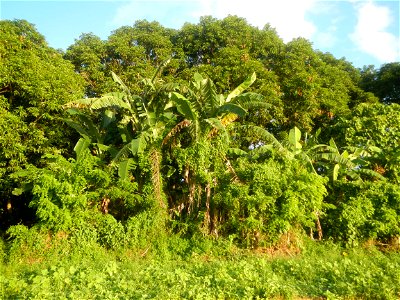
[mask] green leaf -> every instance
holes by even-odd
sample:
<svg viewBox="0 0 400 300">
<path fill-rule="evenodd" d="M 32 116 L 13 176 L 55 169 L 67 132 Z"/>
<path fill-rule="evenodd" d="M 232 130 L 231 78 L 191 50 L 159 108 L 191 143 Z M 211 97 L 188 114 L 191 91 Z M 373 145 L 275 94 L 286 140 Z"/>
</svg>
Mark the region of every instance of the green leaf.
<svg viewBox="0 0 400 300">
<path fill-rule="evenodd" d="M 302 146 L 300 142 L 301 138 L 301 131 L 296 127 L 295 127 L 289 131 L 289 141 L 291 145 L 293 148 L 294 152 L 296 152 L 302 148 Z"/>
<path fill-rule="evenodd" d="M 189 100 L 180 94 L 175 92 L 173 92 L 171 96 L 179 113 L 185 117 L 187 119 L 192 121 L 197 119 L 197 115 Z"/>
<path fill-rule="evenodd" d="M 33 189 L 34 185 L 32 182 L 27 182 L 29 183 L 22 183 L 20 187 L 19 188 L 15 188 L 12 192 L 13 195 L 18 196 L 22 195 L 24 192 L 31 191 Z"/>
<path fill-rule="evenodd" d="M 93 145 L 95 145 L 99 150 L 104 151 L 109 151 L 109 150 L 111 147 L 107 145 L 105 145 L 101 143 L 93 143 Z"/>
<path fill-rule="evenodd" d="M 90 140 L 84 138 L 80 138 L 76 144 L 74 148 L 74 150 L 78 158 L 80 157 L 83 151 L 87 149 L 90 144 Z"/>
<path fill-rule="evenodd" d="M 102 123 L 102 128 L 107 128 L 110 124 L 116 120 L 115 115 L 117 114 L 113 111 L 111 110 L 107 110 L 105 111 L 104 111 Z"/>
<path fill-rule="evenodd" d="M 74 129 L 82 136 L 86 139 L 88 139 L 90 140 L 92 135 L 91 135 L 87 129 L 83 127 L 79 124 L 74 121 L 67 119 L 62 120 L 69 126 Z"/>
<path fill-rule="evenodd" d="M 382 153 L 382 151 L 379 147 L 373 146 L 369 146 L 368 149 L 369 151 L 377 153 Z"/>
<path fill-rule="evenodd" d="M 238 96 L 245 90 L 253 84 L 256 79 L 256 73 L 253 73 L 251 77 L 248 78 L 236 88 L 228 95 L 225 101 L 226 103 L 231 101 L 234 98 Z"/>
<path fill-rule="evenodd" d="M 75 100 L 67 103 L 63 105 L 63 108 L 70 108 L 72 112 L 75 111 L 77 110 L 75 109 L 81 109 L 81 108 L 90 106 L 92 103 L 96 98 L 82 98 L 84 99 Z M 71 113 L 70 110 L 66 110 L 70 113 Z"/>
<path fill-rule="evenodd" d="M 373 177 L 377 178 L 381 180 L 386 180 L 386 178 L 377 172 L 373 170 L 367 169 L 360 169 L 357 171 L 361 174 L 367 175 Z"/>
<path fill-rule="evenodd" d="M 339 150 L 333 138 L 331 138 L 329 142 L 330 147 L 334 150 L 334 152 L 340 153 L 339 152 Z"/>
<path fill-rule="evenodd" d="M 129 177 L 129 172 L 133 167 L 135 165 L 135 161 L 133 159 L 129 158 L 125 160 L 120 162 L 118 166 L 118 176 L 123 180 L 127 180 Z"/>
<path fill-rule="evenodd" d="M 131 106 L 124 100 L 123 101 L 123 96 L 121 93 L 115 92 L 116 93 L 111 93 L 104 95 L 101 97 L 92 102 L 91 107 L 93 109 L 100 109 L 110 107 L 116 107 L 131 110 Z"/>
<path fill-rule="evenodd" d="M 272 106 L 271 104 L 265 101 L 265 97 L 263 95 L 256 93 L 251 92 L 247 92 L 240 95 L 235 98 L 235 103 L 239 104 L 243 107 L 248 109 L 249 108 L 258 108 L 258 109 L 262 108 L 266 109 L 270 109 Z"/>
<path fill-rule="evenodd" d="M 141 153 L 146 149 L 147 143 L 144 132 L 139 137 L 135 139 L 130 142 L 130 148 L 133 155 L 137 155 Z"/>
<path fill-rule="evenodd" d="M 129 94 L 129 90 L 128 88 L 118 76 L 113 72 L 112 73 L 111 71 L 113 80 L 119 84 L 123 90 L 125 92 Z"/>
<path fill-rule="evenodd" d="M 122 158 L 126 158 L 129 154 L 129 152 L 131 149 L 131 145 L 132 144 L 128 143 L 124 145 L 119 151 L 114 148 L 110 148 L 109 151 L 110 153 L 113 157 L 112 161 L 113 163 L 117 163 L 121 161 Z"/>
<path fill-rule="evenodd" d="M 164 111 L 169 109 L 170 108 L 174 107 L 174 103 L 171 101 L 169 101 L 169 103 L 168 101 L 164 107 Z"/>
<path fill-rule="evenodd" d="M 176 171 L 176 168 L 172 166 L 168 165 L 165 167 L 167 168 L 166 175 L 167 178 L 171 177 Z"/>
<path fill-rule="evenodd" d="M 76 108 L 69 108 L 68 110 L 67 108 L 67 113 L 69 113 L 71 115 L 81 114 L 81 110 L 80 110 Z"/>
<path fill-rule="evenodd" d="M 270 156 L 271 151 L 274 149 L 274 145 L 270 144 L 265 145 L 257 146 L 248 153 L 249 155 L 248 157 L 252 159 L 258 160 L 259 159 L 268 156 Z"/>
<path fill-rule="evenodd" d="M 338 177 L 338 174 L 340 166 L 339 164 L 335 164 L 333 170 L 333 174 L 332 179 L 333 177 L 333 181 L 336 181 Z"/>
<path fill-rule="evenodd" d="M 209 119 L 205 119 L 204 121 L 211 125 L 211 126 L 221 132 L 224 138 L 228 143 L 229 140 L 229 136 L 224 125 L 222 124 L 221 120 L 220 120 L 216 118 L 207 118 Z"/>
<path fill-rule="evenodd" d="M 217 98 L 217 92 L 214 84 L 211 79 L 207 78 L 202 81 L 202 90 L 201 92 L 204 98 L 204 100 L 205 104 L 210 111 L 212 111 L 218 107 L 219 106 L 219 102 Z"/>
<path fill-rule="evenodd" d="M 233 155 L 238 156 L 242 156 L 247 155 L 247 152 L 239 148 L 229 148 L 227 151 L 228 155 L 233 156 Z"/>
<path fill-rule="evenodd" d="M 168 59 L 161 63 L 154 74 L 153 75 L 151 81 L 153 84 L 158 74 L 161 73 L 164 68 L 170 63 L 171 59 L 172 58 L 168 58 Z"/>
<path fill-rule="evenodd" d="M 274 135 L 263 128 L 259 127 L 260 126 L 246 125 L 241 126 L 251 134 L 255 136 L 262 142 L 268 143 L 273 145 L 278 151 L 286 155 L 291 156 L 292 156 L 282 144 L 276 139 Z"/>
<path fill-rule="evenodd" d="M 193 77 L 195 81 L 194 83 L 196 84 L 197 89 L 200 89 L 201 83 L 204 79 L 201 74 L 200 74 L 196 72 L 193 76 Z"/>
<path fill-rule="evenodd" d="M 218 108 L 217 115 L 219 115 L 222 113 L 233 113 L 239 116 L 240 117 L 244 117 L 247 112 L 245 109 L 240 106 L 236 104 L 230 103 L 226 103 Z"/>
</svg>

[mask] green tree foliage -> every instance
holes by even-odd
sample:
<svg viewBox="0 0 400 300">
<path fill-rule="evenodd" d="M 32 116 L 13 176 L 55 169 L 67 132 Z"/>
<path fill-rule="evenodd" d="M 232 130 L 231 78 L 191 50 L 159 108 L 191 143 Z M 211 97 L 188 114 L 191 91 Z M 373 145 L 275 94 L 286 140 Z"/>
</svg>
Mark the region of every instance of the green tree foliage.
<svg viewBox="0 0 400 300">
<path fill-rule="evenodd" d="M 343 76 L 343 81 L 336 82 L 336 84 L 344 85 L 346 86 L 349 99 L 348 105 L 350 109 L 361 103 L 374 103 L 378 102 L 378 98 L 376 97 L 370 92 L 361 83 L 362 79 L 362 75 L 359 69 L 355 68 L 351 63 L 347 61 L 343 58 L 339 59 L 335 58 L 332 54 L 328 53 L 322 53 L 317 51 L 317 52 L 321 59 L 325 62 L 327 66 L 333 67 L 334 77 L 339 71 L 339 76 Z M 324 74 L 327 75 L 329 78 L 329 74 Z"/>
<path fill-rule="evenodd" d="M 379 96 L 380 101 L 387 104 L 394 103 L 400 104 L 400 62 L 394 62 L 392 63 L 384 64 L 377 70 L 372 66 L 364 67 L 361 73 L 362 76 L 361 81 L 361 85 L 366 91 L 374 93 L 378 98 Z"/>
<path fill-rule="evenodd" d="M 105 91 L 110 91 L 112 88 L 111 82 L 112 82 L 107 70 L 107 63 L 109 57 L 105 42 L 93 34 L 89 33 L 90 34 L 84 34 L 79 37 L 72 46 L 69 47 L 64 57 L 71 62 L 75 66 L 75 70 L 79 73 L 86 82 L 86 96 L 93 97 L 100 95 Z"/>
<path fill-rule="evenodd" d="M 226 96 L 217 93 L 214 83 L 208 78 L 203 78 L 200 74 L 196 73 L 189 87 L 183 87 L 182 90 L 186 91 L 187 98 L 179 93 L 172 93 L 172 98 L 179 113 L 183 116 L 184 120 L 177 124 L 166 138 L 165 143 L 172 139 L 172 159 L 176 159 L 180 175 L 187 187 L 188 194 L 181 199 L 174 199 L 173 207 L 177 208 L 177 213 L 181 214 L 183 210 L 189 215 L 205 210 L 204 215 L 204 227 L 211 232 L 216 232 L 215 208 L 212 203 L 211 194 L 213 189 L 217 184 L 219 173 L 227 170 L 225 163 L 229 163 L 226 157 L 227 145 L 229 145 L 229 137 L 226 127 L 239 118 L 244 116 L 246 112 L 244 108 L 255 99 L 259 100 L 260 96 L 253 93 L 242 93 L 255 82 L 256 78 L 255 72 Z M 203 187 L 206 191 L 205 196 L 201 195 Z M 197 207 L 194 206 L 197 193 Z"/>
<path fill-rule="evenodd" d="M 74 71 L 70 62 L 64 60 L 58 52 L 48 46 L 43 36 L 37 32 L 33 25 L 25 21 L 15 20 L 17 21 L 0 21 L 0 128 L 1 132 L 0 139 L 0 202 L 2 209 L 0 216 L 1 222 L 18 222 L 27 218 L 20 212 L 31 200 L 10 195 L 16 183 L 10 179 L 10 174 L 31 164 L 40 166 L 40 157 L 47 153 L 64 152 L 67 156 L 73 145 L 70 140 L 73 132 L 58 118 L 62 115 L 61 105 L 83 95 L 83 81 Z"/>
<path fill-rule="evenodd" d="M 318 127 L 328 126 L 337 115 L 345 113 L 356 104 L 375 100 L 372 96 L 359 88 L 360 72 L 345 61 L 336 59 L 327 54 L 323 54 L 314 50 L 309 42 L 303 39 L 294 40 L 286 44 L 280 39 L 275 30 L 268 25 L 261 30 L 248 24 L 245 19 L 233 16 L 220 20 L 208 16 L 201 18 L 198 24 L 186 24 L 179 30 L 166 29 L 156 22 L 138 21 L 132 26 L 124 26 L 114 31 L 104 42 L 90 34 L 84 35 L 71 46 L 66 54 L 66 58 L 70 59 L 87 80 L 87 95 L 98 96 L 111 90 L 109 85 L 110 71 L 116 72 L 129 87 L 134 94 L 139 94 L 142 87 L 138 84 L 142 78 L 149 78 L 165 59 L 172 58 L 171 63 L 164 69 L 163 74 L 168 80 L 182 83 L 190 80 L 196 72 L 206 74 L 215 84 L 218 93 L 227 93 L 244 81 L 249 74 L 256 72 L 259 80 L 251 87 L 251 91 L 265 95 L 265 101 L 272 106 L 267 110 L 250 111 L 247 117 L 249 121 L 274 131 L 287 130 L 296 126 L 309 132 Z"/>
<path fill-rule="evenodd" d="M 323 178 L 315 173 L 310 173 L 296 160 L 289 160 L 281 153 L 270 150 L 257 155 L 251 155 L 235 160 L 233 164 L 236 176 L 234 181 L 227 175 L 223 176 L 214 196 L 214 200 L 218 215 L 216 217 L 220 222 L 220 231 L 226 234 L 231 234 L 239 240 L 249 246 L 265 245 L 274 241 L 290 231 L 305 231 L 309 232 L 320 230 L 316 226 L 319 214 L 324 210 L 323 201 L 326 191 Z"/>
<path fill-rule="evenodd" d="M 278 65 L 275 72 L 278 74 L 282 89 L 282 98 L 289 128 L 296 126 L 309 132 L 314 128 L 323 127 L 331 123 L 331 121 L 337 115 L 342 115 L 350 110 L 348 109 L 353 106 L 353 102 L 364 101 L 361 93 L 357 94 L 357 83 L 352 78 L 352 74 L 336 61 L 328 60 L 326 55 L 321 55 L 313 50 L 311 43 L 304 39 L 300 38 L 292 41 L 286 44 L 285 51 L 281 51 L 281 56 L 277 61 Z"/>
<path fill-rule="evenodd" d="M 329 193 L 327 201 L 336 207 L 327 211 L 326 217 L 322 221 L 325 232 L 337 240 L 342 241 L 351 245 L 357 245 L 368 240 L 376 240 L 386 243 L 393 239 L 399 238 L 400 230 L 400 190 L 397 184 L 389 183 L 384 181 L 378 182 L 350 182 L 340 181 L 335 184 L 335 189 Z"/>
<path fill-rule="evenodd" d="M 284 43 L 269 24 L 262 29 L 249 25 L 245 19 L 231 16 L 221 20 L 203 16 L 198 24 L 186 24 L 179 30 L 165 28 L 157 22 L 137 21 L 134 25 L 117 28 L 105 41 L 92 34 L 84 34 L 70 46 L 64 56 L 49 47 L 32 25 L 24 21 L 0 21 L 0 68 L 0 194 L 2 223 L 9 224 L 29 220 L 26 214 L 12 214 L 19 205 L 31 210 L 34 229 L 68 233 L 70 237 L 87 239 L 105 246 L 132 245 L 149 249 L 152 237 L 170 230 L 184 236 L 222 236 L 247 247 L 263 246 L 276 242 L 284 235 L 308 233 L 313 238 L 331 237 L 351 244 L 370 239 L 386 241 L 399 236 L 398 204 L 399 164 L 399 108 L 397 104 L 380 104 L 374 94 L 384 102 L 396 102 L 396 63 L 385 65 L 378 72 L 371 68 L 360 71 L 344 60 L 314 50 L 310 42 L 301 38 Z M 16 238 L 31 231 L 18 225 L 8 232 Z"/>
<path fill-rule="evenodd" d="M 172 104 L 167 93 L 175 88 L 174 84 L 165 84 L 156 76 L 162 69 L 161 65 L 152 78 L 143 80 L 144 89 L 140 95 L 134 95 L 128 87 L 116 74 L 112 73 L 113 78 L 120 87 L 121 92 L 111 92 L 97 98 L 87 98 L 68 103 L 66 107 L 86 107 L 91 110 L 80 112 L 75 109 L 69 110 L 74 115 L 79 117 L 76 121 L 71 120 L 66 121 L 81 134 L 83 138 L 88 140 L 96 147 L 99 154 L 104 150 L 109 153 L 110 163 L 119 164 L 119 174 L 121 178 L 128 179 L 130 170 L 136 168 L 135 177 L 142 188 L 149 181 L 153 182 L 154 197 L 161 207 L 165 208 L 161 175 L 160 171 L 162 158 L 160 153 L 162 141 L 169 123 L 174 121 L 174 115 L 171 111 Z M 144 176 L 143 163 L 150 168 L 150 178 Z M 96 125 L 98 114 L 91 111 L 100 111 L 101 126 Z M 83 120 L 86 125 L 86 129 L 79 124 L 79 120 Z M 107 139 L 105 137 L 114 135 L 115 139 Z M 145 156 L 149 152 L 149 157 Z"/>
<path fill-rule="evenodd" d="M 337 125 L 343 128 L 341 130 L 344 134 L 345 143 L 350 146 L 357 147 L 366 150 L 370 149 L 374 150 L 367 159 L 374 170 L 397 184 L 400 182 L 399 172 L 400 162 L 399 158 L 400 148 L 400 106 L 396 104 L 387 105 L 378 103 L 371 105 L 364 104 L 357 107 L 353 112 L 352 118 L 348 120 L 344 119 Z"/>
<path fill-rule="evenodd" d="M 171 41 L 175 31 L 171 29 L 164 28 L 157 22 L 150 22 L 143 20 L 137 22 L 132 26 L 124 26 L 112 32 L 107 41 L 103 41 L 93 34 L 84 34 L 69 47 L 64 57 L 69 60 L 75 65 L 75 69 L 81 74 L 86 81 L 87 86 L 86 93 L 89 97 L 98 97 L 105 93 L 109 92 L 115 88 L 111 79 L 111 72 L 117 73 L 127 85 L 133 94 L 139 94 L 143 87 L 139 83 L 145 78 L 150 78 L 163 63 L 168 59 L 172 58 L 171 62 L 165 71 L 173 75 L 179 67 L 179 59 L 181 54 L 181 50 L 175 47 Z"/>
<path fill-rule="evenodd" d="M 66 159 L 60 155 L 48 155 L 44 156 L 46 167 L 39 169 L 32 166 L 11 175 L 22 183 L 21 187 L 15 189 L 14 194 L 21 194 L 30 191 L 32 199 L 28 206 L 34 209 L 37 220 L 35 227 L 42 230 L 47 229 L 54 233 L 61 232 L 71 237 L 75 234 L 83 235 L 84 239 L 97 241 L 104 246 L 111 247 L 123 243 L 124 231 L 123 223 L 116 220 L 125 221 L 148 208 L 142 198 L 137 192 L 137 183 L 119 179 L 114 169 L 109 166 L 105 166 L 100 158 L 92 155 L 88 148 L 89 142 L 76 144 L 76 159 Z M 18 231 L 18 226 L 10 228 L 11 233 Z"/>
</svg>

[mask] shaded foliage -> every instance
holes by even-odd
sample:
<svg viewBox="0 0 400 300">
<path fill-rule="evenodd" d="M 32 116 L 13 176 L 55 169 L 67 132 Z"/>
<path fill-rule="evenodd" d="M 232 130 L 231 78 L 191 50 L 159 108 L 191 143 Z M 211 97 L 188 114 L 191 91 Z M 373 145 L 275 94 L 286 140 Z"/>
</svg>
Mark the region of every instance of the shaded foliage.
<svg viewBox="0 0 400 300">
<path fill-rule="evenodd" d="M 382 65 L 378 70 L 373 66 L 368 66 L 364 67 L 361 73 L 361 87 L 365 89 L 366 91 L 374 93 L 379 98 L 381 102 L 386 104 L 395 103 L 400 104 L 400 62 L 394 62 Z"/>
<path fill-rule="evenodd" d="M 40 158 L 43 154 L 58 153 L 62 152 L 65 156 L 69 156 L 75 142 L 70 141 L 76 136 L 60 118 L 64 114 L 61 105 L 83 95 L 83 80 L 74 71 L 71 63 L 63 59 L 60 53 L 48 46 L 43 36 L 37 32 L 33 25 L 25 21 L 17 20 L 15 21 L 0 21 L 0 128 L 1 132 L 0 139 L 0 203 L 1 207 L 0 216 L 2 225 L 28 221 L 29 217 L 26 208 L 30 201 L 29 197 L 16 197 L 11 194 L 16 184 L 10 177 L 11 173 L 24 168 L 30 165 L 41 166 Z"/>
<path fill-rule="evenodd" d="M 230 16 L 221 20 L 203 16 L 198 24 L 186 24 L 179 30 L 169 29 L 156 22 L 141 21 L 116 29 L 105 41 L 92 34 L 84 34 L 62 55 L 50 47 L 32 25 L 24 21 L 0 21 L 0 68 L 0 180 L 1 222 L 7 227 L 22 222 L 33 226 L 32 232 L 22 225 L 10 227 L 8 234 L 16 238 L 39 232 L 65 233 L 68 240 L 87 241 L 110 248 L 121 246 L 143 247 L 162 246 L 162 239 L 157 239 L 157 234 L 173 234 L 187 238 L 202 236 L 228 238 L 244 248 L 270 245 L 291 234 L 308 235 L 315 239 L 330 238 L 353 245 L 371 238 L 380 242 L 398 238 L 400 225 L 398 218 L 399 148 L 399 109 L 396 100 L 397 63 L 385 65 L 378 71 L 371 69 L 358 70 L 345 60 L 314 50 L 310 42 L 301 38 L 284 43 L 269 24 L 262 29 L 249 25 L 245 19 Z"/>
</svg>

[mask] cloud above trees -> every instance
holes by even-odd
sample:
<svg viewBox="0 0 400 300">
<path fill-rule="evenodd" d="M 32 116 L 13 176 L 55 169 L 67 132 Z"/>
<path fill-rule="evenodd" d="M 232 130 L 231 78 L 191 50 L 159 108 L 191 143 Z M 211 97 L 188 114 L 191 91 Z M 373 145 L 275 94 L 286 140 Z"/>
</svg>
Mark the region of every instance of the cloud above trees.
<svg viewBox="0 0 400 300">
<path fill-rule="evenodd" d="M 294 38 L 302 36 L 309 39 L 316 32 L 317 28 L 312 22 L 306 19 L 306 13 L 311 10 L 316 2 L 315 0 L 300 0 L 296 1 L 284 0 L 277 1 L 239 0 L 200 0 L 201 10 L 195 13 L 196 16 L 207 15 L 211 15 L 219 18 L 223 18 L 230 14 L 246 18 L 250 24 L 263 28 L 268 23 L 275 28 L 283 40 L 287 42 Z"/>
<path fill-rule="evenodd" d="M 275 28 L 283 40 L 287 42 L 294 38 L 299 37 L 311 38 L 316 31 L 316 26 L 310 21 L 306 19 L 305 15 L 315 4 L 317 0 L 300 0 L 294 1 L 290 0 L 270 1 L 249 0 L 245 1 L 239 0 L 197 0 L 187 1 L 177 0 L 171 1 L 163 0 L 143 1 L 134 0 L 125 3 L 119 7 L 112 22 L 115 25 L 126 25 L 127 22 L 133 24 L 135 19 L 141 19 L 145 18 L 151 20 L 156 19 L 164 25 L 169 26 L 180 27 L 186 21 L 192 22 L 197 21 L 200 16 L 210 15 L 217 18 L 223 18 L 229 15 L 236 15 L 246 18 L 249 23 L 262 29 L 268 23 Z"/>
<path fill-rule="evenodd" d="M 257 0 L 150 0 L 131 0 L 126 2 L 121 2 L 110 25 L 114 26 L 131 25 L 138 19 L 156 20 L 165 26 L 179 29 L 186 22 L 196 23 L 201 16 L 209 15 L 221 19 L 229 15 L 235 15 L 245 18 L 252 25 L 262 28 L 267 24 L 275 28 L 279 36 L 286 42 L 298 37 L 304 37 L 315 43 L 316 47 L 333 53 L 338 52 L 345 56 L 352 55 L 355 61 L 357 56 L 370 57 L 374 61 L 382 63 L 400 60 L 400 38 L 398 32 L 393 33 L 393 29 L 398 19 L 387 5 L 382 2 L 369 0 L 354 0 L 340 1 L 318 0 L 269 0 L 265 1 Z M 344 47 L 340 42 L 346 43 Z"/>
<path fill-rule="evenodd" d="M 357 11 L 357 23 L 353 32 L 350 36 L 353 41 L 361 51 L 365 52 L 373 56 L 382 62 L 388 62 L 395 61 L 400 59 L 400 37 L 393 34 L 388 31 L 389 26 L 394 22 L 393 17 L 389 8 L 370 2 L 364 2 L 360 3 L 355 3 Z"/>
</svg>

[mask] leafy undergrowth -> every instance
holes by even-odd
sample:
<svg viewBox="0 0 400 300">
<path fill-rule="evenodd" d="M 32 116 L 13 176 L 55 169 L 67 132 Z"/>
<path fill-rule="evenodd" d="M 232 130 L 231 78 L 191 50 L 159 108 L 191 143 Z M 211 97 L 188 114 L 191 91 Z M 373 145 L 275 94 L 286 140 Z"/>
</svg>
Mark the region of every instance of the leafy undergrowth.
<svg viewBox="0 0 400 300">
<path fill-rule="evenodd" d="M 171 254 L 178 246 L 163 254 L 148 248 L 135 251 L 125 250 L 112 251 L 93 245 L 82 245 L 75 247 L 59 245 L 52 250 L 40 249 L 17 256 L 10 251 L 0 268 L 0 299 L 265 299 L 398 299 L 400 295 L 400 254 L 394 251 L 386 252 L 378 251 L 374 246 L 354 249 L 345 249 L 333 244 L 311 242 L 300 251 L 261 249 L 257 251 L 246 251 L 232 247 L 223 249 L 220 245 L 211 245 L 206 250 L 192 247 L 191 251 L 178 255 Z M 182 240 L 179 245 L 191 242 Z"/>
</svg>

